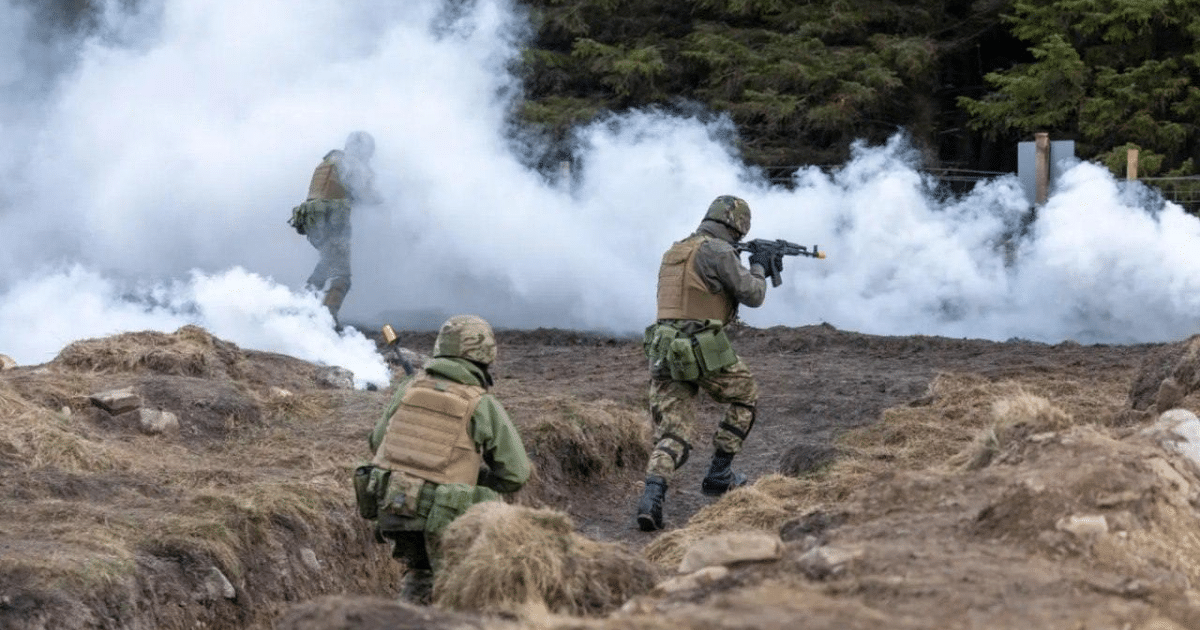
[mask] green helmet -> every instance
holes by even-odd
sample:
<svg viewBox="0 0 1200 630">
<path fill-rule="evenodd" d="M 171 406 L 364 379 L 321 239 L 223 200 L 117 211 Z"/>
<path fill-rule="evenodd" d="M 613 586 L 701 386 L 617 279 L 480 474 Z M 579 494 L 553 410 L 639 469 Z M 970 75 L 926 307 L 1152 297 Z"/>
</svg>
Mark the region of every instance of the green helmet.
<svg viewBox="0 0 1200 630">
<path fill-rule="evenodd" d="M 729 195 L 723 195 L 716 198 L 710 205 L 704 218 L 706 220 L 711 220 L 722 224 L 738 232 L 738 239 L 744 236 L 750 231 L 751 221 L 751 215 L 749 205 L 743 199 Z"/>
<path fill-rule="evenodd" d="M 496 359 L 497 351 L 494 333 L 489 323 L 480 317 L 472 315 L 458 315 L 450 318 L 444 323 L 439 331 L 433 350 L 433 357 L 457 357 L 470 360 L 488 366 Z"/>
</svg>

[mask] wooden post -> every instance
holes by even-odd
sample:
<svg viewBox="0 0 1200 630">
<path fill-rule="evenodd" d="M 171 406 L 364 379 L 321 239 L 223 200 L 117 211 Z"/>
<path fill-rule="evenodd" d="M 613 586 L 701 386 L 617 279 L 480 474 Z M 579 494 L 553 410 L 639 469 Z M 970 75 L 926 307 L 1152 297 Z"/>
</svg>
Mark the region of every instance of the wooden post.
<svg viewBox="0 0 1200 630">
<path fill-rule="evenodd" d="M 1037 132 L 1035 136 L 1035 205 L 1043 205 L 1048 197 L 1050 144 L 1047 132 Z"/>
<path fill-rule="evenodd" d="M 1129 148 L 1127 151 L 1127 172 L 1126 176 L 1127 180 L 1137 180 L 1139 149 L 1135 148 Z"/>
</svg>

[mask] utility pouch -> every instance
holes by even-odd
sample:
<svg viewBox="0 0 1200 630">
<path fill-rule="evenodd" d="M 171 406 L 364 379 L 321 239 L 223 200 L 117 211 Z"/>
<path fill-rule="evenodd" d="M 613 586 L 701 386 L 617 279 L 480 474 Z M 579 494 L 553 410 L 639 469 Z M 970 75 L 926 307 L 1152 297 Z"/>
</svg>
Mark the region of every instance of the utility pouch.
<svg viewBox="0 0 1200 630">
<path fill-rule="evenodd" d="M 707 375 L 718 371 L 725 367 L 735 364 L 738 360 L 726 333 L 722 327 L 704 329 L 694 336 L 703 371 Z"/>
<path fill-rule="evenodd" d="M 649 338 L 647 349 L 647 356 L 652 361 L 659 359 L 668 357 L 670 353 L 670 345 L 680 334 L 676 328 L 669 326 L 656 324 L 647 329 L 647 334 Z"/>
<path fill-rule="evenodd" d="M 649 359 L 653 359 L 653 355 L 652 350 L 658 326 L 656 322 L 647 327 L 644 332 L 643 347 L 644 356 Z"/>
<path fill-rule="evenodd" d="M 700 377 L 700 366 L 692 345 L 692 338 L 687 336 L 678 336 L 670 341 L 667 358 L 672 380 L 694 380 Z"/>
<path fill-rule="evenodd" d="M 455 483 L 438 485 L 434 492 L 434 501 L 426 521 L 425 532 L 438 534 L 454 520 L 464 513 L 473 505 L 481 502 L 500 499 L 500 495 L 493 490 L 482 486 Z"/>
<path fill-rule="evenodd" d="M 401 471 L 392 471 L 379 509 L 392 515 L 402 518 L 413 518 L 418 516 L 417 508 L 421 490 L 425 482 L 424 480 Z"/>
<path fill-rule="evenodd" d="M 353 480 L 357 506 L 361 517 L 370 520 L 377 518 L 381 488 L 386 488 L 388 479 L 388 470 L 378 468 L 371 464 L 367 464 L 355 468 Z"/>
<path fill-rule="evenodd" d="M 294 228 L 299 235 L 306 235 L 305 225 L 307 217 L 302 204 L 293 208 L 291 217 L 288 222 L 288 225 Z"/>
</svg>

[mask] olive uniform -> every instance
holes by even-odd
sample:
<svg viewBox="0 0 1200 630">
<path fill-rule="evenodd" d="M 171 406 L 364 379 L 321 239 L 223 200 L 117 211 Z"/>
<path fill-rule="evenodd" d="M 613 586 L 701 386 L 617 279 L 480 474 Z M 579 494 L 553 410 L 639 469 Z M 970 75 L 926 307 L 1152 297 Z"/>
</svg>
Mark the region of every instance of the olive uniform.
<svg viewBox="0 0 1200 630">
<path fill-rule="evenodd" d="M 502 405 L 487 390 L 492 381 L 486 369 L 495 356 L 494 336 L 486 322 L 475 316 L 457 316 L 444 323 L 434 350 L 434 359 L 417 374 L 401 382 L 389 406 L 368 439 L 373 455 L 371 463 L 357 468 L 355 486 L 363 516 L 376 520 L 377 539 L 393 543 L 393 557 L 406 561 L 406 598 L 427 603 L 440 558 L 439 543 L 443 529 L 475 503 L 500 499 L 500 495 L 518 491 L 529 479 L 532 468 L 519 434 Z M 461 341 L 473 331 L 484 331 L 484 342 Z"/>
<path fill-rule="evenodd" d="M 706 494 L 720 494 L 745 482 L 745 477 L 729 469 L 732 460 L 754 425 L 758 390 L 750 371 L 731 346 L 724 327 L 736 318 L 738 305 L 757 307 L 763 303 L 767 288 L 762 264 L 743 267 L 733 246 L 749 229 L 750 217 L 747 202 L 735 197 L 717 197 L 696 232 L 671 246 L 663 256 L 658 276 L 657 321 L 646 329 L 645 348 L 650 368 L 649 405 L 656 439 L 647 467 L 646 490 L 638 509 L 638 525 L 646 531 L 662 528 L 661 508 L 665 490 L 677 470 L 688 460 L 693 443 L 696 397 L 702 389 L 718 402 L 729 405 L 712 439 L 714 450 L 713 461 L 701 487 Z"/>
</svg>

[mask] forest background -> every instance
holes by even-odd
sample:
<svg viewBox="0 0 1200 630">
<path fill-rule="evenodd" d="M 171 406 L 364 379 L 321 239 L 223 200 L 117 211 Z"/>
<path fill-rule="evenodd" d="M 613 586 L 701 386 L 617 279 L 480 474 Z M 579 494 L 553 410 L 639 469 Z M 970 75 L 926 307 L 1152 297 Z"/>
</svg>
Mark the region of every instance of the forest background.
<svg viewBox="0 0 1200 630">
<path fill-rule="evenodd" d="M 1101 162 L 1123 177 L 1129 148 L 1139 148 L 1138 173 L 1143 176 L 1185 176 L 1197 173 L 1200 60 L 1200 0 L 527 0 L 536 33 L 524 55 L 526 98 L 517 116 L 565 145 L 572 126 L 630 108 L 659 108 L 679 113 L 728 113 L 738 130 L 737 144 L 746 161 L 777 177 L 804 165 L 835 165 L 844 161 L 854 140 L 877 143 L 903 129 L 923 153 L 927 168 L 1016 172 L 1017 142 L 1033 140 L 1034 132 L 1048 132 L 1052 140 L 1074 140 L 1077 158 Z"/>
<path fill-rule="evenodd" d="M 784 180 L 799 167 L 841 165 L 855 140 L 876 144 L 903 130 L 922 153 L 928 170 L 1015 172 L 1018 142 L 1032 140 L 1034 132 L 1048 132 L 1052 140 L 1074 140 L 1076 157 L 1105 164 L 1115 175 L 1124 176 L 1128 149 L 1139 148 L 1139 176 L 1195 176 L 1200 155 L 1200 0 L 515 0 L 529 10 L 531 29 L 518 69 L 525 93 L 512 117 L 523 138 L 532 129 L 538 141 L 525 146 L 529 160 L 550 171 L 570 159 L 573 129 L 612 114 L 640 108 L 701 117 L 729 115 L 737 132 L 732 141 L 748 164 L 761 168 L 771 178 Z M 47 24 L 83 32 L 93 25 L 103 0 L 64 0 L 52 3 L 28 2 Z M 474 0 L 447 0 L 448 12 Z"/>
</svg>

